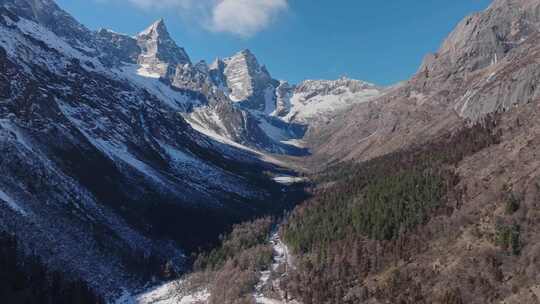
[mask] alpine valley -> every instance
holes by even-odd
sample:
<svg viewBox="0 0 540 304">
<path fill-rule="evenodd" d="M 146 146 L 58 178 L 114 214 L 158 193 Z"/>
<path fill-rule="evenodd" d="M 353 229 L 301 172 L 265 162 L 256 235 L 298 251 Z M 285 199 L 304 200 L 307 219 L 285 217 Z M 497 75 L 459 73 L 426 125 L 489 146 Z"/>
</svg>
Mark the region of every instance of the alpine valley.
<svg viewBox="0 0 540 304">
<path fill-rule="evenodd" d="M 460 23 L 435 54 L 429 54 L 411 79 L 387 88 L 345 77 L 335 80 L 307 80 L 296 85 L 275 78 L 249 49 L 210 63 L 192 61 L 187 51 L 172 39 L 162 18 L 132 37 L 106 29 L 91 32 L 51 0 L 0 0 L 0 283 L 1 303 L 179 303 L 183 304 L 212 303 L 315 304 L 322 303 L 540 303 L 540 0 L 495 0 L 485 11 L 473 14 Z"/>
</svg>

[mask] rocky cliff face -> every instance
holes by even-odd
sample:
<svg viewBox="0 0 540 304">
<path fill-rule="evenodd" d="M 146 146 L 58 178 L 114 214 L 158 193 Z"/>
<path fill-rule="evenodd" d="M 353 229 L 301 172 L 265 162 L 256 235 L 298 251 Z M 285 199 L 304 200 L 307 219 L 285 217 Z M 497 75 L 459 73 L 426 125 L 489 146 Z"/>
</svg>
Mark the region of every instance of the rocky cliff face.
<svg viewBox="0 0 540 304">
<path fill-rule="evenodd" d="M 323 158 L 354 158 L 363 159 L 387 153 L 411 144 L 428 140 L 438 135 L 441 131 L 458 128 L 469 121 L 477 121 L 489 113 L 507 111 L 515 106 L 532 102 L 538 98 L 540 91 L 537 84 L 539 80 L 538 53 L 539 30 L 538 15 L 539 2 L 526 0 L 502 0 L 496 1 L 484 11 L 465 18 L 450 35 L 438 52 L 427 56 L 418 72 L 412 79 L 393 88 L 369 103 L 358 105 L 349 113 L 343 114 L 331 124 L 314 132 L 309 137 L 314 146 L 315 153 Z"/>
<path fill-rule="evenodd" d="M 536 69 L 531 66 L 521 71 L 522 75 L 517 75 L 518 83 L 506 83 L 507 87 L 501 86 L 501 91 L 497 93 L 500 97 L 488 96 L 478 96 L 483 87 L 490 86 L 490 82 L 502 75 L 508 64 L 513 63 L 526 53 L 530 53 L 529 45 L 538 35 L 540 28 L 540 19 L 539 15 L 540 5 L 537 1 L 518 0 L 514 1 L 504 0 L 494 2 L 486 11 L 469 16 L 463 20 L 444 42 L 440 50 L 435 54 L 427 56 L 421 68 L 418 76 L 422 86 L 434 89 L 450 89 L 454 86 L 458 86 L 466 92 L 460 98 L 456 96 L 455 109 L 461 117 L 475 120 L 488 113 L 500 110 L 506 110 L 516 104 L 525 102 L 537 94 L 534 84 L 537 80 Z M 483 82 L 478 82 L 473 86 L 466 88 L 467 84 L 462 82 L 463 78 L 471 79 L 479 74 L 484 74 Z M 496 84 L 502 84 L 499 80 Z M 529 62 L 534 65 L 535 61 Z"/>
<path fill-rule="evenodd" d="M 534 33 L 538 31 L 540 22 L 538 13 L 539 5 L 536 1 L 528 1 L 518 0 L 514 1 L 500 0 L 493 3 L 485 12 L 473 14 L 462 21 L 444 42 L 437 54 L 429 55 L 420 70 L 427 70 L 427 73 L 434 73 L 457 66 L 469 72 L 475 71 L 496 63 L 507 55 L 510 51 L 518 46 Z"/>
<path fill-rule="evenodd" d="M 178 65 L 190 65 L 191 61 L 183 48 L 178 47 L 169 34 L 163 19 L 160 19 L 145 30 L 137 35 L 136 39 L 141 50 L 141 54 L 139 55 L 138 62 L 145 71 L 146 73 L 158 75 L 162 77 L 168 76 Z"/>
<path fill-rule="evenodd" d="M 243 103 L 243 106 L 249 109 L 271 114 L 275 109 L 275 90 L 278 85 L 278 81 L 274 80 L 269 73 L 265 66 L 261 66 L 253 54 L 248 50 L 244 50 L 231 57 L 223 60 L 223 72 L 224 78 L 230 91 L 230 97 L 232 101 Z"/>
</svg>

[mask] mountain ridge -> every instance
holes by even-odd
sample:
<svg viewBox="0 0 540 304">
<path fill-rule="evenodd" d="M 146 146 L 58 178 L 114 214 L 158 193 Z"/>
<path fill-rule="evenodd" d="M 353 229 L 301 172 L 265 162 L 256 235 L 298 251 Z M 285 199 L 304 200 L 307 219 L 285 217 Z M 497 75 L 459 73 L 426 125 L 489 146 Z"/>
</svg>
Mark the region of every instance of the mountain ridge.
<svg viewBox="0 0 540 304">
<path fill-rule="evenodd" d="M 249 50 L 242 50 L 232 56 L 223 59 L 218 58 L 210 65 L 203 61 L 193 64 L 184 49 L 177 46 L 168 33 L 163 19 L 159 19 L 143 31 L 145 37 L 161 28 L 166 41 L 180 60 L 173 60 L 169 63 L 158 60 L 160 56 L 169 57 L 171 52 L 154 47 L 151 56 L 144 55 L 144 44 L 138 35 L 135 38 L 105 30 L 98 31 L 98 35 L 104 42 L 104 48 L 114 59 L 103 59 L 120 68 L 127 63 L 138 65 L 136 74 L 144 78 L 158 79 L 175 90 L 186 90 L 196 94 L 202 94 L 204 102 L 190 105 L 186 108 L 184 116 L 195 128 L 219 139 L 223 137 L 236 143 L 268 153 L 300 155 L 305 155 L 309 153 L 306 149 L 288 143 L 301 139 L 311 123 L 310 116 L 323 116 L 336 111 L 335 107 L 340 108 L 347 107 L 354 103 L 355 99 L 350 97 L 337 98 L 329 103 L 317 102 L 317 109 L 305 119 L 295 121 L 296 113 L 310 107 L 305 99 L 291 114 L 291 98 L 294 99 L 295 91 L 288 83 L 274 79 L 264 65 L 260 64 L 254 54 Z M 377 87 L 365 86 L 367 98 L 377 95 L 383 90 Z M 232 126 L 223 121 L 236 121 Z"/>
</svg>

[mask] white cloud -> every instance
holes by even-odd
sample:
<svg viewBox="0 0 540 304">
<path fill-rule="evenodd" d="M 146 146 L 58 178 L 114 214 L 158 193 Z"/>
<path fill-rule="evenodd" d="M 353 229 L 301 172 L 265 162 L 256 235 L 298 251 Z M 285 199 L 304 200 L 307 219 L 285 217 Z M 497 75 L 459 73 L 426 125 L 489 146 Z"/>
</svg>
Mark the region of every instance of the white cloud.
<svg viewBox="0 0 540 304">
<path fill-rule="evenodd" d="M 169 10 L 172 9 L 177 10 L 180 16 L 185 17 L 189 17 L 190 21 L 196 20 L 205 28 L 215 32 L 222 32 L 229 33 L 243 37 L 250 37 L 270 26 L 277 16 L 288 9 L 288 0 L 126 0 L 143 9 Z"/>
<path fill-rule="evenodd" d="M 288 8 L 287 0 L 222 0 L 213 7 L 210 28 L 215 31 L 233 33 L 244 37 L 248 37 L 253 35 L 269 26 L 275 17 L 280 13 L 284 11 Z"/>
</svg>

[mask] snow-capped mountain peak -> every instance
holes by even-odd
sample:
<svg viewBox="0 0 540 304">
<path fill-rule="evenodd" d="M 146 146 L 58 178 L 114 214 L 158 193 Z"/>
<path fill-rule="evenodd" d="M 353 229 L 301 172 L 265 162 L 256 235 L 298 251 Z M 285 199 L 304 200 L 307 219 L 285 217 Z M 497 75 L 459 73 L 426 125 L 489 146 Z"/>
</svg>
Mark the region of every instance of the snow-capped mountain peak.
<svg viewBox="0 0 540 304">
<path fill-rule="evenodd" d="M 159 19 L 150 26 L 135 37 L 139 46 L 141 49 L 141 53 L 138 59 L 138 63 L 142 66 L 146 68 L 148 72 L 158 74 L 162 77 L 170 73 L 179 65 L 191 64 L 191 60 L 183 48 L 179 47 L 170 35 L 163 19 Z"/>
<path fill-rule="evenodd" d="M 222 73 L 227 85 L 230 89 L 230 97 L 233 102 L 242 102 L 245 107 L 254 110 L 263 111 L 270 114 L 273 110 L 267 107 L 270 97 L 268 91 L 276 88 L 279 82 L 273 79 L 265 67 L 260 65 L 257 59 L 250 50 L 246 49 L 222 61 L 217 61 L 213 66 L 218 69 L 221 62 L 223 66 Z"/>
<path fill-rule="evenodd" d="M 141 36 L 158 35 L 169 35 L 165 22 L 163 18 L 160 18 L 153 23 L 147 28 L 138 34 L 137 36 Z"/>
<path fill-rule="evenodd" d="M 278 111 L 276 111 L 276 115 L 289 122 L 306 123 L 310 124 L 321 120 L 326 121 L 336 113 L 342 111 L 355 104 L 366 102 L 380 95 L 383 91 L 383 89 L 373 84 L 366 82 L 343 77 L 336 80 L 307 80 L 294 87 L 292 87 L 284 82 L 280 87 L 278 98 Z"/>
</svg>

